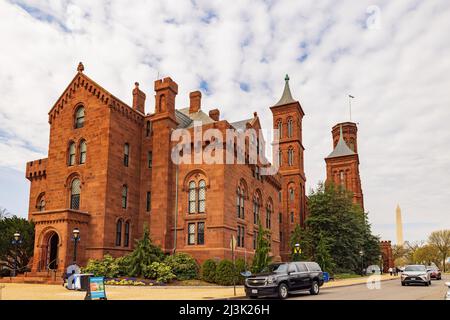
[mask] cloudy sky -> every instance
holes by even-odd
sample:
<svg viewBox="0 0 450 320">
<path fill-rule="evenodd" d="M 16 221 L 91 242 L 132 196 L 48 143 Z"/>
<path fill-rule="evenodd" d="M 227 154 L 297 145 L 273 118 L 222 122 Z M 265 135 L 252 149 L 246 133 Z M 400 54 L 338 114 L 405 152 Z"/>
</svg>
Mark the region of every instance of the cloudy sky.
<svg viewBox="0 0 450 320">
<path fill-rule="evenodd" d="M 78 61 L 84 61 L 85 73 L 121 99 L 131 104 L 131 91 L 136 80 L 148 96 L 147 113 L 152 111 L 153 82 L 158 76 L 170 76 L 179 84 L 177 108 L 188 106 L 188 92 L 201 88 L 203 95 L 203 110 L 220 108 L 222 118 L 234 121 L 250 117 L 256 110 L 266 128 L 271 126 L 270 106 L 278 100 L 283 89 L 285 73 L 289 73 L 292 93 L 300 102 L 306 114 L 304 122 L 305 167 L 309 189 L 325 178 L 324 158 L 332 149 L 331 128 L 335 123 L 349 120 L 348 94 L 354 95 L 352 119 L 359 124 L 358 141 L 361 174 L 365 203 L 375 232 L 385 239 L 395 240 L 395 208 L 398 202 L 403 209 L 405 240 L 424 240 L 431 231 L 450 227 L 450 37 L 450 0 L 324 1 L 235 1 L 231 6 L 229 1 L 135 1 L 45 0 L 15 1 L 0 0 L 0 189 L 0 206 L 23 217 L 27 215 L 29 181 L 24 178 L 25 162 L 47 156 L 49 129 L 47 113 L 75 74 Z"/>
</svg>

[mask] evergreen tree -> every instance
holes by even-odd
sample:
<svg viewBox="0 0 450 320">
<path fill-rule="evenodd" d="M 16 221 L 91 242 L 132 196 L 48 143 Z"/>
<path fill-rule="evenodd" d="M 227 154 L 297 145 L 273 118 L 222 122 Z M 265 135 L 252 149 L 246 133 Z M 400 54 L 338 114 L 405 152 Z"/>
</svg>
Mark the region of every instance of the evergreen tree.
<svg viewBox="0 0 450 320">
<path fill-rule="evenodd" d="M 270 247 L 270 232 L 262 227 L 261 220 L 258 223 L 259 228 L 258 229 L 259 231 L 257 235 L 256 248 L 254 257 L 252 265 L 252 272 L 255 273 L 261 272 L 271 261 L 271 257 L 269 257 Z"/>
<path fill-rule="evenodd" d="M 153 244 L 151 240 L 149 231 L 147 226 L 144 226 L 144 233 L 142 239 L 136 241 L 136 247 L 127 260 L 129 264 L 129 274 L 132 276 L 140 276 L 144 275 L 144 269 L 154 262 L 160 262 L 164 259 L 164 254 L 161 249 L 161 248 Z"/>
</svg>

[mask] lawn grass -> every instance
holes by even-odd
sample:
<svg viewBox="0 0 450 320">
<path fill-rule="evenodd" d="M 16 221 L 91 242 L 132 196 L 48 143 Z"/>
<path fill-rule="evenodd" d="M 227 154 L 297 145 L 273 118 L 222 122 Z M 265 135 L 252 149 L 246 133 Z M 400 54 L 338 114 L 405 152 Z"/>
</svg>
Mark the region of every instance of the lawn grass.
<svg viewBox="0 0 450 320">
<path fill-rule="evenodd" d="M 334 275 L 334 279 L 344 279 L 357 278 L 361 278 L 361 275 L 352 273 L 343 273 L 341 274 L 336 274 Z"/>
</svg>

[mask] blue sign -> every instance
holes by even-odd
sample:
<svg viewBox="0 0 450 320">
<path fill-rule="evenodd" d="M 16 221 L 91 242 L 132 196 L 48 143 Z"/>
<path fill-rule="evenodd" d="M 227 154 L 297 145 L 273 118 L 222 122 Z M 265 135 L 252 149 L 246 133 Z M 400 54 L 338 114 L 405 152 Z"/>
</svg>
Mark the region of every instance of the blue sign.
<svg viewBox="0 0 450 320">
<path fill-rule="evenodd" d="M 106 295 L 104 281 L 104 277 L 90 277 L 89 282 L 89 287 L 90 295 L 91 299 L 106 299 Z"/>
<path fill-rule="evenodd" d="M 323 276 L 324 282 L 328 282 L 329 280 L 329 273 L 327 272 L 323 272 Z"/>
</svg>

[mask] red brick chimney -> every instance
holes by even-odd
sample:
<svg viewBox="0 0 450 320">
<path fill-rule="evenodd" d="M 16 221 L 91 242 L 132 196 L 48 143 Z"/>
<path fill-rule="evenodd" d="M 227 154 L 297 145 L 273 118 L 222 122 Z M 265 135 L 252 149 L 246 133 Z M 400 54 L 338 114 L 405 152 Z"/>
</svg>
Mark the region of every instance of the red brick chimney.
<svg viewBox="0 0 450 320">
<path fill-rule="evenodd" d="M 144 92 L 139 89 L 139 83 L 137 82 L 135 82 L 135 87 L 132 92 L 133 96 L 133 101 L 132 108 L 144 114 L 145 114 L 145 102 L 146 96 Z"/>
<path fill-rule="evenodd" d="M 217 109 L 213 109 L 209 111 L 209 117 L 214 120 L 217 121 L 219 121 L 220 113 L 221 112 Z"/>
<path fill-rule="evenodd" d="M 193 91 L 195 92 L 191 92 L 189 96 L 190 98 L 190 102 L 189 113 L 193 113 L 198 112 L 201 108 L 201 96 L 202 96 L 200 91 Z"/>
</svg>

